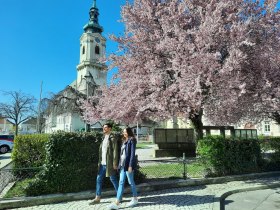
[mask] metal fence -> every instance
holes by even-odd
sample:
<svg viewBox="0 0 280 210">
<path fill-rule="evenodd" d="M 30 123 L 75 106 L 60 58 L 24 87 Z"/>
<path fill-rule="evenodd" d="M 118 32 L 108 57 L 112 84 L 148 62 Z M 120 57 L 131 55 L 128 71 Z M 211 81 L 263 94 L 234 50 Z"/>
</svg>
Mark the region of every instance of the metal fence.
<svg viewBox="0 0 280 210">
<path fill-rule="evenodd" d="M 146 178 L 145 178 L 144 182 L 150 182 L 166 180 L 173 179 L 179 179 L 197 177 L 202 177 L 203 175 L 199 169 L 199 165 L 195 158 L 190 158 L 186 159 L 180 158 L 170 158 L 172 159 L 150 160 L 143 160 L 139 161 L 139 170 L 144 174 Z M 28 183 L 29 180 L 35 177 L 35 175 L 43 168 L 38 166 L 37 168 L 5 169 L 0 169 L 0 199 L 3 198 L 12 187 L 24 188 L 24 182 Z"/>
<path fill-rule="evenodd" d="M 177 179 L 200 178 L 206 177 L 208 172 L 206 166 L 201 163 L 197 158 L 185 158 L 184 157 L 180 158 L 156 159 L 150 160 L 139 160 L 138 163 L 140 172 L 146 176 L 144 182 L 158 182 L 166 180 Z M 25 191 L 20 189 L 25 188 L 24 182 L 28 183 L 30 179 L 34 178 L 37 173 L 43 168 L 39 167 L 37 168 L 32 168 L 10 169 L 0 169 L 0 199 L 2 199 L 12 187 L 17 187 L 19 190 L 17 191 Z M 14 196 L 24 196 L 22 195 L 13 195 Z"/>
<path fill-rule="evenodd" d="M 0 198 L 3 198 L 10 189 L 19 181 L 27 180 L 32 178 L 43 168 L 41 167 L 37 167 L 35 168 L 24 168 L 16 169 L 18 168 L 9 169 L 5 168 L 0 170 Z M 20 186 L 18 187 L 24 187 L 24 185 Z"/>
<path fill-rule="evenodd" d="M 203 177 L 204 175 L 203 166 L 195 159 L 197 158 L 190 158 L 186 159 L 182 158 L 170 158 L 172 159 L 150 160 L 143 160 L 139 161 L 139 169 L 142 173 L 146 175 L 146 182 L 153 181 L 157 180 L 158 181 L 166 179 L 166 180 L 171 179 L 177 179 L 196 178 Z"/>
</svg>

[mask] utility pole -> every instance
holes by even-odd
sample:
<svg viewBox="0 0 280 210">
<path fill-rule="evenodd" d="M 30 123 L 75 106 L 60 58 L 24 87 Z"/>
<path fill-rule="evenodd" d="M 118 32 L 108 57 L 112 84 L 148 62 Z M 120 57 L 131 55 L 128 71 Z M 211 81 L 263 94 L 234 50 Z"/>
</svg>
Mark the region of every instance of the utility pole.
<svg viewBox="0 0 280 210">
<path fill-rule="evenodd" d="M 36 125 L 37 129 L 36 128 L 37 132 L 37 133 L 41 133 L 40 125 L 40 121 L 41 109 L 41 103 L 42 93 L 42 89 L 43 81 L 41 81 L 40 90 L 40 96 L 38 105 L 38 109 L 37 122 L 37 127 Z"/>
<path fill-rule="evenodd" d="M 85 76 L 84 76 L 86 83 L 86 99 L 88 102 L 89 92 L 89 83 L 91 83 L 93 79 L 93 78 L 92 74 L 88 71 L 87 71 Z M 85 123 L 85 132 L 89 132 L 90 130 L 90 126 L 86 121 Z"/>
</svg>

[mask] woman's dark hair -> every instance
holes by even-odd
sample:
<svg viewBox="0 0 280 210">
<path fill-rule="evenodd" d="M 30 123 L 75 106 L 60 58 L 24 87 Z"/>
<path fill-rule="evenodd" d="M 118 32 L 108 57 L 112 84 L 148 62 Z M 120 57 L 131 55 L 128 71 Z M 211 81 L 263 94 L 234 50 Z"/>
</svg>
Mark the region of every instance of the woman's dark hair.
<svg viewBox="0 0 280 210">
<path fill-rule="evenodd" d="M 126 127 L 125 130 L 126 130 L 129 137 L 134 137 L 134 134 L 131 128 L 130 127 Z"/>
<path fill-rule="evenodd" d="M 136 141 L 136 139 L 132 130 L 130 127 L 126 127 L 125 129 L 128 135 L 128 137 L 132 137 L 132 139 Z"/>
</svg>

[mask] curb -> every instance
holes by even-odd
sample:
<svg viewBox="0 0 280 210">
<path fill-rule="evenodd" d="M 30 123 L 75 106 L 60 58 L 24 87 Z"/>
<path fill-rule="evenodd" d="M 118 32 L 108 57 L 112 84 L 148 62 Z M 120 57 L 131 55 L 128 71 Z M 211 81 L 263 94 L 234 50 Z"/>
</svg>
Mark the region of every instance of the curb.
<svg viewBox="0 0 280 210">
<path fill-rule="evenodd" d="M 236 175 L 223 177 L 211 178 L 192 179 L 182 180 L 174 180 L 157 183 L 144 183 L 137 185 L 137 189 L 139 193 L 144 192 L 154 191 L 166 189 L 193 186 L 205 185 L 212 184 L 219 184 L 231 181 L 237 181 L 268 177 L 280 176 L 280 170 L 275 172 L 255 173 L 251 174 L 241 175 Z M 15 208 L 33 206 L 46 204 L 63 202 L 79 200 L 84 200 L 93 199 L 96 194 L 92 191 L 83 191 L 85 192 L 74 193 L 54 194 L 41 196 L 31 197 L 24 197 L 8 199 L 0 199 L 0 209 Z M 222 209 L 222 205 L 225 198 L 231 194 L 239 192 L 252 190 L 259 189 L 266 189 L 259 187 L 264 187 L 268 188 L 275 185 L 262 185 L 264 186 L 250 187 L 252 188 L 237 189 L 229 191 L 225 191 L 216 195 L 218 199 L 214 204 L 214 210 L 218 210 Z M 103 192 L 103 197 L 109 197 L 115 195 L 115 190 L 107 190 Z M 129 188 L 125 188 L 125 194 L 130 192 Z"/>
</svg>

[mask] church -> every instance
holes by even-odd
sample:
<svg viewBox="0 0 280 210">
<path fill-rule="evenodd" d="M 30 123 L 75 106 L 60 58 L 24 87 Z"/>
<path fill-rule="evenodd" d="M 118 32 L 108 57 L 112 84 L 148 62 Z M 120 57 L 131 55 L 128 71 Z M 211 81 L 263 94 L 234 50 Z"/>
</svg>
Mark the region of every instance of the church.
<svg viewBox="0 0 280 210">
<path fill-rule="evenodd" d="M 51 99 L 51 103 L 49 105 L 49 109 L 47 113 L 45 127 L 45 133 L 52 133 L 60 130 L 65 131 L 77 131 L 86 130 L 88 125 L 86 124 L 81 115 L 82 111 L 79 107 L 78 101 L 81 97 L 85 99 L 90 96 L 97 94 L 96 89 L 100 86 L 106 85 L 107 77 L 107 66 L 99 61 L 100 58 L 105 58 L 106 54 L 106 38 L 102 35 L 103 27 L 99 25 L 98 19 L 99 15 L 99 11 L 97 7 L 96 0 L 94 0 L 89 12 L 89 20 L 83 28 L 84 31 L 80 38 L 80 56 L 79 63 L 76 68 L 77 70 L 77 78 L 63 90 L 58 93 Z M 101 123 L 91 126 L 97 126 L 97 128 L 101 128 Z"/>
</svg>

